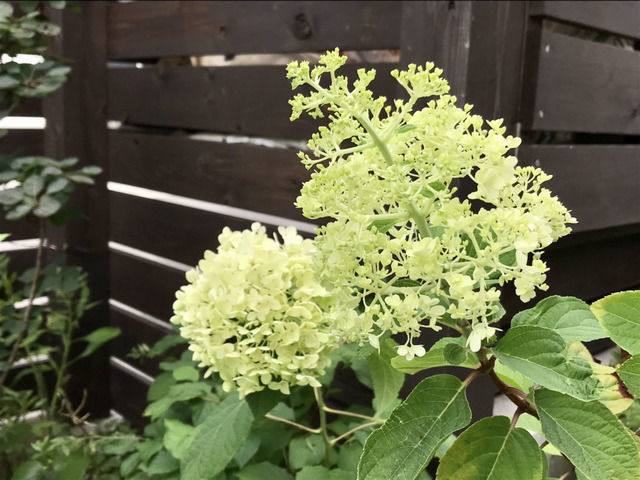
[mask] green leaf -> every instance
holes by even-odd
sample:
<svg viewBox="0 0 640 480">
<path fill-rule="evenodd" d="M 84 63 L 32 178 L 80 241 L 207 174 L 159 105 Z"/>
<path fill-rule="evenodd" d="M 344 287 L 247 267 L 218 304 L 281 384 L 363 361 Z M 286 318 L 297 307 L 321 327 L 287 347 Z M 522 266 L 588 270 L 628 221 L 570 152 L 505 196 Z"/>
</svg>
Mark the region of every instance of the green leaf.
<svg viewBox="0 0 640 480">
<path fill-rule="evenodd" d="M 358 467 L 358 480 L 408 480 L 416 478 L 433 457 L 439 445 L 454 432 L 468 425 L 471 418 L 471 412 L 465 395 L 466 387 L 459 379 L 450 375 L 437 375 L 425 379 L 419 383 L 405 401 L 393 411 L 388 420 L 368 437 Z"/>
<path fill-rule="evenodd" d="M 19 85 L 20 85 L 20 83 L 17 79 L 12 76 L 8 75 L 0 75 L 0 89 L 8 89 L 13 88 Z"/>
<path fill-rule="evenodd" d="M 396 407 L 399 402 L 398 397 L 400 390 L 404 383 L 404 374 L 394 369 L 390 363 L 391 358 L 395 355 L 397 344 L 392 339 L 387 339 L 380 344 L 380 353 L 376 352 L 369 356 L 367 360 L 373 386 L 374 393 L 373 406 L 377 416 L 386 417 L 390 410 Z"/>
<path fill-rule="evenodd" d="M 559 334 L 566 342 L 579 341 L 585 342 L 607 337 L 607 335 L 600 326 L 597 319 L 590 311 L 588 304 L 574 297 L 551 296 L 540 301 L 535 307 L 523 311 L 515 315 L 511 322 L 511 327 L 529 325 L 548 328 Z"/>
<path fill-rule="evenodd" d="M 609 335 L 613 341 L 633 355 L 640 353 L 640 290 L 615 293 L 595 302 L 591 306 L 591 310 L 594 314 L 604 329 Z"/>
<path fill-rule="evenodd" d="M 290 443 L 289 448 L 289 465 L 294 470 L 299 470 L 308 465 L 317 465 L 323 461 L 325 454 L 325 445 L 322 436 L 313 434 L 303 437 L 294 438 Z"/>
<path fill-rule="evenodd" d="M 21 189 L 15 188 L 0 190 L 0 204 L 9 206 L 10 205 L 14 205 L 20 202 L 23 198 L 23 193 Z"/>
<path fill-rule="evenodd" d="M 46 192 L 49 194 L 51 194 L 59 192 L 63 190 L 71 183 L 65 178 L 57 178 L 51 182 L 47 187 Z"/>
<path fill-rule="evenodd" d="M 183 366 L 173 370 L 172 374 L 175 380 L 180 381 L 189 381 L 194 382 L 199 379 L 199 371 L 195 367 L 189 366 Z"/>
<path fill-rule="evenodd" d="M 443 353 L 443 357 L 449 364 L 454 365 L 458 365 L 462 364 L 466 361 L 468 349 L 456 343 L 450 343 L 445 346 Z"/>
<path fill-rule="evenodd" d="M 215 478 L 234 457 L 235 453 L 241 448 L 248 438 L 253 420 L 253 416 L 247 402 L 238 398 L 237 394 L 228 396 L 222 403 L 214 407 L 204 420 L 197 428 L 197 432 L 181 463 L 182 478 L 189 479 L 207 480 Z"/>
<path fill-rule="evenodd" d="M 58 478 L 66 480 L 82 480 L 89 465 L 89 459 L 84 455 L 80 453 L 72 453 L 71 455 L 64 457 L 59 457 L 55 460 L 57 464 L 55 468 Z"/>
<path fill-rule="evenodd" d="M 26 194 L 33 197 L 37 196 L 42 190 L 44 186 L 44 178 L 38 175 L 32 175 L 25 180 L 22 184 L 22 189 L 24 192 Z"/>
<path fill-rule="evenodd" d="M 623 363 L 621 367 L 618 370 L 618 374 L 631 394 L 636 398 L 640 398 L 640 356 L 634 356 Z"/>
<path fill-rule="evenodd" d="M 297 473 L 296 480 L 353 480 L 353 473 L 342 469 L 332 469 L 330 470 L 322 466 L 307 466 Z"/>
<path fill-rule="evenodd" d="M 21 203 L 9 211 L 6 215 L 7 220 L 18 220 L 22 218 L 28 214 L 32 209 L 34 205 L 26 203 Z"/>
<path fill-rule="evenodd" d="M 528 480 L 541 480 L 543 472 L 543 465 L 537 442 L 527 431 L 521 428 L 510 428 L 510 418 L 503 416 L 497 416 L 483 419 L 474 424 L 461 434 L 441 460 L 437 472 L 437 479 L 442 480 L 503 480 L 507 479 Z"/>
<path fill-rule="evenodd" d="M 72 157 L 64 159 L 58 163 L 63 168 L 67 168 L 73 166 L 78 163 L 78 158 Z"/>
<path fill-rule="evenodd" d="M 530 432 L 538 433 L 542 438 L 544 436 L 541 424 L 539 420 L 535 417 L 529 414 L 524 413 L 519 416 L 516 426 L 524 429 Z M 543 449 L 544 452 L 549 454 L 559 456 L 563 454 L 554 446 L 549 442 Z"/>
<path fill-rule="evenodd" d="M 50 196 L 45 194 L 38 201 L 38 205 L 33 211 L 34 215 L 43 218 L 49 217 L 56 213 L 60 209 L 62 205 L 59 201 L 54 198 Z"/>
<path fill-rule="evenodd" d="M 640 456 L 637 445 L 630 431 L 625 428 L 608 408 L 598 401 L 583 402 L 569 396 L 545 389 L 534 392 L 534 402 L 540 417 L 542 428 L 546 438 L 552 443 L 575 465 L 577 473 L 586 480 L 637 480 L 640 476 Z"/>
<path fill-rule="evenodd" d="M 178 460 L 173 457 L 168 451 L 159 451 L 152 459 L 149 463 L 145 471 L 152 476 L 161 475 L 179 471 L 180 466 Z"/>
<path fill-rule="evenodd" d="M 401 372 L 409 374 L 414 374 L 427 369 L 443 366 L 451 365 L 444 355 L 444 350 L 448 344 L 455 344 L 463 347 L 466 340 L 462 337 L 445 337 L 436 342 L 423 357 L 416 357 L 410 361 L 401 356 L 394 357 L 391 361 L 391 365 L 396 369 Z M 461 363 L 456 366 L 470 368 L 476 368 L 479 362 L 473 353 L 466 348 L 466 359 Z"/>
<path fill-rule="evenodd" d="M 191 444 L 196 433 L 196 428 L 190 425 L 185 424 L 179 420 L 171 419 L 165 419 L 164 423 L 166 431 L 163 438 L 163 445 L 176 459 L 181 460 L 185 455 Z"/>
<path fill-rule="evenodd" d="M 92 185 L 96 182 L 90 177 L 85 175 L 79 174 L 70 174 L 67 178 L 75 183 L 82 184 Z"/>
<path fill-rule="evenodd" d="M 249 465 L 235 474 L 238 480 L 291 480 L 292 476 L 284 469 L 268 462 L 261 462 L 261 463 Z"/>
<path fill-rule="evenodd" d="M 494 371 L 498 376 L 502 380 L 509 385 L 517 388 L 524 392 L 528 392 L 533 387 L 534 383 L 524 375 L 508 367 L 498 360 L 496 360 L 494 367 Z"/>
<path fill-rule="evenodd" d="M 404 133 L 415 129 L 416 127 L 415 125 L 407 124 L 401 126 L 396 129 L 395 133 L 398 134 Z"/>
<path fill-rule="evenodd" d="M 87 342 L 87 345 L 82 353 L 76 358 L 84 358 L 92 354 L 104 344 L 110 340 L 120 335 L 121 331 L 119 328 L 113 327 L 102 327 L 79 339 L 82 341 Z"/>
<path fill-rule="evenodd" d="M 401 218 L 396 218 L 375 220 L 369 225 L 369 229 L 375 227 L 377 232 L 381 233 L 385 233 L 393 227 L 397 223 L 401 221 Z"/>
<path fill-rule="evenodd" d="M 34 460 L 30 460 L 20 465 L 20 466 L 13 474 L 12 480 L 41 480 L 44 473 L 45 473 L 43 468 L 40 463 Z"/>
<path fill-rule="evenodd" d="M 148 353 L 149 358 L 154 358 L 163 354 L 170 349 L 178 345 L 184 345 L 188 341 L 179 335 L 175 334 L 168 334 L 156 342 L 151 348 Z"/>
<path fill-rule="evenodd" d="M 590 400 L 598 398 L 596 392 L 599 382 L 592 374 L 591 366 L 587 360 L 577 355 L 569 355 L 568 347 L 560 335 L 549 329 L 535 326 L 520 326 L 510 328 L 507 333 L 497 344 L 494 350 L 495 356 L 506 366 L 518 372 L 540 385 L 556 391 L 562 392 L 583 400 Z"/>
<path fill-rule="evenodd" d="M 86 166 L 81 169 L 80 172 L 85 175 L 94 176 L 98 175 L 102 173 L 102 168 L 98 166 L 92 165 L 88 166 Z"/>
<path fill-rule="evenodd" d="M 175 384 L 169 387 L 166 395 L 153 402 L 148 405 L 143 414 L 150 417 L 154 420 L 163 414 L 176 402 L 192 400 L 193 399 L 206 397 L 211 391 L 211 385 L 204 382 L 194 382 L 192 383 Z"/>
</svg>

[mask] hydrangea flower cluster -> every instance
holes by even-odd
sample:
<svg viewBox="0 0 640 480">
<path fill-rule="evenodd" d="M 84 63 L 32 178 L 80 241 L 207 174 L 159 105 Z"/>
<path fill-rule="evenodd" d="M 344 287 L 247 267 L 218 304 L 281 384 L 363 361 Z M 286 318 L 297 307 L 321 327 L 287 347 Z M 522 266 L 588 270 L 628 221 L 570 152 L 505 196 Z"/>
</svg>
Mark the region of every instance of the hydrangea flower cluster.
<svg viewBox="0 0 640 480">
<path fill-rule="evenodd" d="M 338 344 L 329 318 L 322 310 L 331 311 L 332 300 L 329 292 L 316 281 L 313 270 L 314 247 L 312 241 L 299 236 L 293 228 L 278 228 L 282 243 L 267 236 L 265 228 L 256 223 L 251 229 L 239 232 L 225 228 L 219 238 L 218 252 L 206 251 L 197 268 L 186 273 L 189 284 L 177 291 L 172 323 L 181 325 L 180 334 L 189 341 L 194 360 L 207 369 L 204 376 L 219 372 L 225 391 L 238 390 L 241 397 L 267 387 L 287 394 L 291 385 L 320 385 L 317 379 L 330 362 L 329 355 Z"/>
<path fill-rule="evenodd" d="M 566 224 L 576 222 L 564 206 L 541 184 L 551 178 L 535 167 L 516 167 L 517 159 L 507 153 L 520 145 L 520 139 L 505 135 L 501 120 L 485 122 L 480 116 L 471 114 L 471 105 L 458 108 L 441 71 L 429 63 L 424 68 L 411 65 L 405 72 L 392 71 L 392 75 L 407 92 L 409 100 L 387 103 L 384 97 L 375 97 L 368 88 L 376 72 L 361 69 L 352 85 L 336 72 L 347 60 L 336 51 L 327 53 L 312 70 L 307 62 L 289 64 L 287 74 L 293 89 L 302 86 L 310 87 L 310 94 L 298 94 L 291 100 L 293 121 L 305 111 L 316 119 L 328 113 L 329 123 L 316 132 L 308 143 L 310 154 L 300 152 L 301 161 L 313 172 L 296 203 L 310 219 L 327 218 L 334 220 L 320 229 L 314 243 L 319 251 L 314 263 L 321 283 L 346 292 L 360 307 L 343 315 L 341 329 L 347 341 L 369 341 L 375 346 L 381 334 L 405 332 L 408 341 L 398 351 L 409 359 L 426 351 L 412 342 L 424 326 L 439 330 L 439 324 L 458 326 L 470 321 L 471 331 L 464 332 L 473 351 L 496 332 L 490 324 L 500 318 L 500 285 L 512 280 L 522 301 L 532 299 L 536 289 L 545 289 L 546 264 L 540 259 L 542 249 L 570 231 Z M 473 182 L 472 192 L 465 197 L 457 192 L 460 182 Z M 415 109 L 421 98 L 427 106 Z"/>
</svg>

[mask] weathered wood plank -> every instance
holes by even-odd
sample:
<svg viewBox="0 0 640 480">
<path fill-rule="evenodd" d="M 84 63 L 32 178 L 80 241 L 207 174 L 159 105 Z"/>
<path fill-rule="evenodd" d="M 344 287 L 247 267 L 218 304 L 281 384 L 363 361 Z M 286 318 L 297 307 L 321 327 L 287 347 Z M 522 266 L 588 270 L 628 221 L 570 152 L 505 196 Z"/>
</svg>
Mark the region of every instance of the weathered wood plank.
<svg viewBox="0 0 640 480">
<path fill-rule="evenodd" d="M 110 278 L 111 276 L 111 295 L 113 299 L 165 321 L 168 321 L 172 314 L 172 305 L 175 299 L 175 293 L 181 285 L 186 284 L 185 274 L 179 271 L 148 262 L 141 259 L 121 254 L 116 252 L 112 252 Z"/>
<path fill-rule="evenodd" d="M 636 135 L 640 133 L 640 53 L 547 31 L 541 31 L 536 90 L 526 94 L 535 96 L 532 109 L 522 118 L 526 128 L 534 130 L 569 131 L 575 132 L 625 134 Z"/>
<path fill-rule="evenodd" d="M 21 102 L 11 113 L 11 115 L 20 116 L 37 116 L 39 117 L 43 115 L 43 111 L 42 100 L 38 98 L 28 98 Z"/>
<path fill-rule="evenodd" d="M 217 237 L 226 225 L 233 230 L 249 229 L 252 222 L 205 211 L 142 198 L 114 193 L 111 197 L 111 207 L 114 214 L 111 221 L 111 237 L 113 241 L 190 265 L 196 265 L 206 249 L 214 250 L 218 244 Z"/>
<path fill-rule="evenodd" d="M 640 38 L 640 3 L 636 1 L 554 1 L 539 1 L 531 2 L 531 14 L 554 18 L 558 20 L 570 22 L 613 33 L 631 37 Z"/>
<path fill-rule="evenodd" d="M 0 154 L 5 155 L 17 156 L 26 155 L 42 155 L 44 151 L 44 139 L 43 130 L 15 129 L 17 130 L 9 130 L 7 134 L 0 138 Z"/>
<path fill-rule="evenodd" d="M 394 2 L 356 2 L 352 1 L 304 2 L 242 2 L 152 1 L 128 3 L 110 3 L 108 28 L 109 46 L 109 57 L 118 59 L 220 54 L 298 52 L 322 51 L 338 47 L 347 50 L 363 50 L 397 48 L 399 43 L 399 22 L 400 10 Z"/>
<path fill-rule="evenodd" d="M 9 233 L 10 237 L 6 241 L 39 238 L 38 223 L 35 217 L 28 216 L 30 217 L 15 221 L 7 220 L 4 217 L 4 210 L 2 210 L 0 214 L 0 233 Z"/>
<path fill-rule="evenodd" d="M 521 164 L 538 166 L 554 177 L 546 185 L 572 212 L 579 222 L 572 230 L 579 232 L 636 223 L 640 223 L 640 145 L 523 145 L 519 151 Z"/>
<path fill-rule="evenodd" d="M 283 66 L 239 66 L 235 67 L 187 67 L 113 68 L 108 71 L 109 93 L 109 118 L 137 125 L 158 126 L 236 134 L 283 138 L 307 138 L 317 128 L 318 122 L 305 116 L 294 122 L 289 121 L 291 110 L 288 100 L 294 96 Z M 378 64 L 378 76 L 371 86 L 379 94 L 393 99 L 397 82 L 387 74 L 396 64 Z M 360 65 L 347 65 L 344 69 L 351 79 Z"/>
<path fill-rule="evenodd" d="M 127 133 L 123 131 L 112 131 L 109 137 L 109 154 L 112 181 L 128 184 L 276 215 L 299 219 L 303 219 L 299 210 L 293 204 L 303 183 L 310 175 L 297 158 L 295 150 L 265 147 L 246 144 L 232 144 L 190 139 L 186 136 Z"/>
</svg>

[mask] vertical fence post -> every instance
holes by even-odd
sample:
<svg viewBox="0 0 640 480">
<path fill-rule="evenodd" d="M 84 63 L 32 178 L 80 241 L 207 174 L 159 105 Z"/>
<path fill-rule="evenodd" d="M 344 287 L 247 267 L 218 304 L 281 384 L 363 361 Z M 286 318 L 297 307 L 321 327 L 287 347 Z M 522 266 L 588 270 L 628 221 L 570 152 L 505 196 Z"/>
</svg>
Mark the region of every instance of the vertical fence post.
<svg viewBox="0 0 640 480">
<path fill-rule="evenodd" d="M 47 122 L 45 133 L 45 154 L 53 158 L 79 157 L 79 165 L 98 165 L 103 169 L 94 186 L 78 188 L 70 202 L 82 211 L 81 218 L 73 220 L 50 235 L 56 245 L 65 247 L 68 264 L 81 266 L 88 274 L 92 300 L 101 302 L 83 317 L 78 335 L 82 335 L 108 323 L 109 307 L 109 253 L 108 248 L 109 226 L 109 205 L 106 184 L 108 172 L 106 113 L 106 2 L 81 2 L 62 11 L 49 9 L 49 17 L 63 29 L 55 40 L 54 53 L 71 60 L 71 74 L 62 89 L 44 101 L 44 112 Z M 77 407 L 86 389 L 87 399 L 85 409 L 95 417 L 108 415 L 109 409 L 109 359 L 108 348 L 104 347 L 95 354 L 79 363 L 73 372 L 69 388 L 70 399 Z"/>
</svg>

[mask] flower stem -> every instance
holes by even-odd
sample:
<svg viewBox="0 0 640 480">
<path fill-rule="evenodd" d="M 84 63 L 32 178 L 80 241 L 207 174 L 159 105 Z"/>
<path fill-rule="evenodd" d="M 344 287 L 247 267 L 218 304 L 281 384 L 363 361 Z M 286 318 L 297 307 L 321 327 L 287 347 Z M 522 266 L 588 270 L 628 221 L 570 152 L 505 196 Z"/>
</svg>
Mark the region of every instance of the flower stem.
<svg viewBox="0 0 640 480">
<path fill-rule="evenodd" d="M 321 433 L 321 428 L 314 429 L 290 420 L 280 417 L 268 413 L 264 416 L 266 418 L 283 423 L 293 426 L 304 431 L 311 432 L 309 433 L 317 434 Z"/>
<path fill-rule="evenodd" d="M 431 233 L 427 223 L 424 216 L 420 214 L 413 202 L 414 201 L 409 201 L 408 206 L 408 211 L 413 221 L 415 222 L 422 237 L 431 237 Z"/>
<path fill-rule="evenodd" d="M 356 427 L 355 427 L 339 436 L 332 440 L 330 441 L 331 445 L 335 445 L 335 444 L 359 430 L 377 425 L 381 422 L 367 422 L 369 423 L 364 423 Z"/>
<path fill-rule="evenodd" d="M 322 391 L 317 387 L 313 387 L 314 395 L 318 406 L 320 421 L 320 428 L 325 446 L 325 456 L 324 461 L 326 466 L 329 467 L 329 455 L 332 444 L 328 434 L 326 414 L 327 410 L 322 397 Z"/>
</svg>

